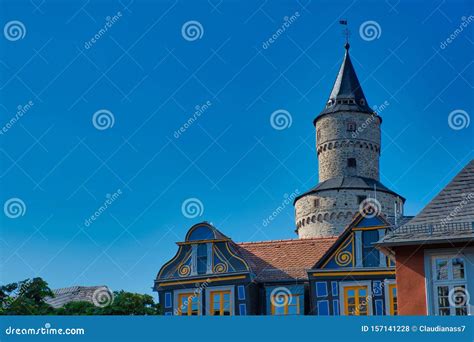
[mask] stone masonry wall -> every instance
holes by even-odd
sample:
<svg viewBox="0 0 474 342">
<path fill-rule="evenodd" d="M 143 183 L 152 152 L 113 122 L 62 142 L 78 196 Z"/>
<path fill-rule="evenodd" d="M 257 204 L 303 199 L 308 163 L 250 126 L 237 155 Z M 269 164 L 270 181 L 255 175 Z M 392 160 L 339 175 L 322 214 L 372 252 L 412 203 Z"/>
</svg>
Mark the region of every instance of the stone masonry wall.
<svg viewBox="0 0 474 342">
<path fill-rule="evenodd" d="M 380 119 L 374 114 L 347 112 L 341 112 L 321 117 L 316 123 L 316 148 L 318 156 L 319 170 L 319 181 L 321 182 L 331 178 L 345 176 L 357 176 L 370 178 L 379 180 L 380 131 Z M 348 158 L 356 158 L 356 167 L 348 167 Z M 348 126 L 352 122 L 355 126 L 355 131 L 348 131 Z"/>
<path fill-rule="evenodd" d="M 309 194 L 297 200 L 295 204 L 295 212 L 296 224 L 299 238 L 319 237 L 339 235 L 350 222 L 359 210 L 358 196 L 362 196 L 373 197 L 373 190 L 342 189 L 340 190 L 333 190 L 321 191 L 316 194 Z M 381 205 L 381 212 L 387 215 L 393 215 L 395 202 L 398 207 L 398 214 L 403 213 L 403 203 L 401 199 L 389 193 L 379 191 L 377 194 L 377 200 Z"/>
</svg>

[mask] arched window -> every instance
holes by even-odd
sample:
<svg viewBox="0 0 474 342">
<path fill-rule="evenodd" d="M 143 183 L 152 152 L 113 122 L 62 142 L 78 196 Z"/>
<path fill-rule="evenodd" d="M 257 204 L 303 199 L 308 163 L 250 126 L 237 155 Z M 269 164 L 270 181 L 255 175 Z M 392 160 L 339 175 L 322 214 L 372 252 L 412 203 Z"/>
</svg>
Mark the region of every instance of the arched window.
<svg viewBox="0 0 474 342">
<path fill-rule="evenodd" d="M 208 240 L 213 239 L 215 238 L 213 230 L 207 226 L 203 225 L 197 227 L 193 229 L 189 236 L 187 240 L 190 241 Z"/>
</svg>

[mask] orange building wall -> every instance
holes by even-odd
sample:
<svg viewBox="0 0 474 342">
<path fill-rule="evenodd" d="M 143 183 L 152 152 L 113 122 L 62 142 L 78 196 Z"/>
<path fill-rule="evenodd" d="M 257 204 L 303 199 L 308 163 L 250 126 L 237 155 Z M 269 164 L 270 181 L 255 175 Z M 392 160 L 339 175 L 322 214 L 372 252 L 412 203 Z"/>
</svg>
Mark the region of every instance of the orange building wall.
<svg viewBox="0 0 474 342">
<path fill-rule="evenodd" d="M 424 253 L 421 247 L 417 252 L 416 250 L 420 246 L 411 246 L 407 247 L 399 247 L 395 249 L 396 265 L 397 292 L 398 298 L 398 315 L 427 315 L 426 294 L 424 268 Z"/>
</svg>

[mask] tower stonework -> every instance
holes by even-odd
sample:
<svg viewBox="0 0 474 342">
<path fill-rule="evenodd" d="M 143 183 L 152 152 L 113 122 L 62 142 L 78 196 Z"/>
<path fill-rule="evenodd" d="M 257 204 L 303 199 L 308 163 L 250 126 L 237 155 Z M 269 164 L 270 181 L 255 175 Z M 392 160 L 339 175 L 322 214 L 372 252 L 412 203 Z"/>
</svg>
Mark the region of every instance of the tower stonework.
<svg viewBox="0 0 474 342">
<path fill-rule="evenodd" d="M 381 139 L 380 126 L 382 122 L 382 118 L 370 108 L 360 85 L 349 55 L 349 44 L 346 44 L 344 58 L 331 93 L 323 111 L 313 121 L 316 131 L 316 146 L 319 168 L 319 183 L 312 189 L 296 198 L 294 204 L 295 208 L 296 230 L 300 238 L 339 235 L 359 210 L 361 204 L 368 199 L 377 203 L 381 211 L 387 216 L 401 215 L 403 211 L 403 198 L 379 182 L 379 160 L 381 148 Z"/>
</svg>

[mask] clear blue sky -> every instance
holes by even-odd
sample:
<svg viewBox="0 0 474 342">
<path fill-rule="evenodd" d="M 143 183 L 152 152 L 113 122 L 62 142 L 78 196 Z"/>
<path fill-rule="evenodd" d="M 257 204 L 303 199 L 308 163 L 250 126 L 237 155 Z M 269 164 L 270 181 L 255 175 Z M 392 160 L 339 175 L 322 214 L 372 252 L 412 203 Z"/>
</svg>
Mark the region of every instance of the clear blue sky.
<svg viewBox="0 0 474 342">
<path fill-rule="evenodd" d="M 263 228 L 262 221 L 294 191 L 304 192 L 318 182 L 313 119 L 324 107 L 343 55 L 343 38 L 338 19 L 347 18 L 351 29 L 351 55 L 370 106 L 389 103 L 381 113 L 383 120 L 381 181 L 406 198 L 406 214 L 416 214 L 473 156 L 474 123 L 457 131 L 448 125 L 448 113 L 463 109 L 473 121 L 473 23 L 469 23 L 459 34 L 454 32 L 473 11 L 473 2 L 403 1 L 395 5 L 382 1 L 327 2 L 285 1 L 260 2 L 250 1 L 200 1 L 164 2 L 139 1 L 127 2 L 47 1 L 35 8 L 34 2 L 11 0 L 0 4 L 1 27 L 14 20 L 21 21 L 20 36 L 0 36 L 0 115 L 3 126 L 13 118 L 19 105 L 34 104 L 0 136 L 0 181 L 1 205 L 12 198 L 21 198 L 27 209 L 18 219 L 1 215 L 0 245 L 1 259 L 0 279 L 2 283 L 40 275 L 54 287 L 107 284 L 110 288 L 150 293 L 154 278 L 161 265 L 176 253 L 175 241 L 181 241 L 190 225 L 207 219 L 236 241 L 294 238 L 293 207 L 289 206 L 269 225 Z M 271 127 L 270 114 L 281 108 L 291 113 L 292 126 L 279 131 Z M 114 118 L 113 128 L 97 130 L 92 123 L 93 114 L 102 108 L 111 112 Z M 197 197 L 204 205 L 202 216 L 187 219 L 181 209 L 184 200 Z M 83 223 L 105 202 L 106 196 L 120 190 L 122 194 L 87 228 Z M 363 40 L 358 29 L 366 21 L 375 21 L 380 27 L 378 39 Z M 182 25 L 192 19 L 202 25 L 202 37 L 183 39 Z M 192 116 L 196 106 L 201 106 L 212 103 L 178 139 L 174 133 Z M 84 45 L 105 26 L 106 17 L 116 15 L 122 14 L 87 50 Z M 264 50 L 263 45 L 282 25 L 285 17 L 295 16 L 287 29 Z M 440 45 L 453 33 L 455 37 L 443 50 Z"/>
</svg>

